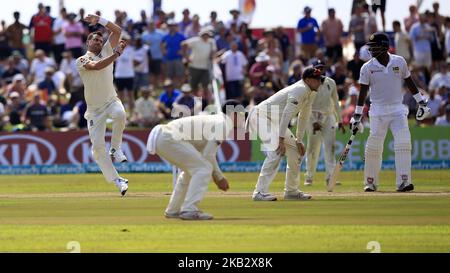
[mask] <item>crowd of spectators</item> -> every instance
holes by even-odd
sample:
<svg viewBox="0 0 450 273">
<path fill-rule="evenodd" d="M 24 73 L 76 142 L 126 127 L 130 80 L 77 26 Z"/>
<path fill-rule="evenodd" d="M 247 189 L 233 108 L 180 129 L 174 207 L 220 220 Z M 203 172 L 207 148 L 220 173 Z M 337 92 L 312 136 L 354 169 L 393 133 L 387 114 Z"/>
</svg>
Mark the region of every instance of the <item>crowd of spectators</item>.
<svg viewBox="0 0 450 273">
<path fill-rule="evenodd" d="M 385 0 L 380 7 L 370 6 L 363 0 L 354 0 L 350 22 L 342 22 L 335 9 L 329 8 L 327 17 L 320 23 L 313 15 L 311 7 L 305 7 L 296 27 L 291 29 L 280 27 L 261 30 L 249 28 L 249 24 L 240 18 L 239 10 L 231 9 L 229 21 L 221 21 L 213 10 L 206 20 L 186 9 L 182 13 L 181 19 L 177 20 L 175 13 L 159 10 L 151 16 L 143 9 L 138 20 L 132 20 L 125 11 L 117 10 L 113 21 L 124 29 L 122 37 L 129 45 L 115 63 L 114 75 L 116 89 L 127 110 L 129 126 L 148 128 L 173 118 L 172 110 L 183 105 L 196 113 L 203 111 L 207 105 L 214 103 L 212 83 L 218 83 L 223 89 L 221 98 L 240 100 L 246 106 L 256 105 L 281 89 L 300 80 L 304 68 L 319 60 L 327 65 L 326 74 L 336 81 L 344 122 L 348 122 L 353 113 L 359 91 L 358 81 L 360 68 L 368 58 L 367 50 L 364 46 L 372 33 L 378 31 L 376 21 L 377 9 L 381 11 L 383 27 L 385 31 Z M 2 20 L 0 30 L 0 131 L 45 130 L 69 130 L 86 128 L 86 121 L 83 116 L 86 110 L 83 94 L 83 85 L 76 67 L 76 58 L 84 54 L 86 37 L 91 31 L 101 31 L 107 35 L 106 30 L 102 25 L 91 26 L 84 21 L 85 11 L 81 8 L 77 14 L 62 8 L 57 18 L 50 17 L 51 8 L 39 3 L 38 10 L 27 25 L 21 22 L 20 11 L 13 14 L 14 22 L 8 25 Z M 402 21 L 394 21 L 392 25 L 393 32 L 388 33 L 391 38 L 391 52 L 403 56 L 408 62 L 414 81 L 429 98 L 432 116 L 422 124 L 450 125 L 450 70 L 450 17 L 440 14 L 439 3 L 434 3 L 431 10 L 420 11 L 416 6 L 409 6 L 410 15 Z M 415 114 L 416 104 L 410 93 L 405 90 L 404 103 L 409 107 L 411 117 Z M 101 16 L 101 10 L 95 13 Z"/>
</svg>

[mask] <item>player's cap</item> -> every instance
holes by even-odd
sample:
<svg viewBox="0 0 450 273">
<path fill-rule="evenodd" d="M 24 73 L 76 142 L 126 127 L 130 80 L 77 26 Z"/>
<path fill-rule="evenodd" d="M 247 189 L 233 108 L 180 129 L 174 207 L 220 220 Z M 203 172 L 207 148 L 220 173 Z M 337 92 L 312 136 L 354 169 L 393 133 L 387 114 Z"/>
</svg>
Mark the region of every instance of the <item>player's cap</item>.
<svg viewBox="0 0 450 273">
<path fill-rule="evenodd" d="M 369 46 L 381 46 L 389 48 L 389 38 L 386 33 L 380 32 L 376 32 L 370 36 L 369 41 L 367 44 Z"/>
<path fill-rule="evenodd" d="M 255 59 L 257 63 L 258 62 L 266 62 L 270 60 L 270 56 L 266 53 L 264 52 L 260 52 Z"/>
<path fill-rule="evenodd" d="M 164 87 L 172 86 L 173 84 L 171 80 L 170 79 L 166 79 L 163 84 L 163 88 Z"/>
<path fill-rule="evenodd" d="M 13 79 L 12 77 L 12 82 L 23 81 L 24 83 L 25 79 L 24 75 L 19 73 L 19 74 L 14 75 Z"/>
<path fill-rule="evenodd" d="M 231 14 L 240 14 L 240 11 L 237 9 L 232 9 L 228 12 Z"/>
<path fill-rule="evenodd" d="M 18 92 L 14 91 L 10 93 L 9 96 L 10 99 L 17 98 L 21 97 L 20 96 Z"/>
<path fill-rule="evenodd" d="M 307 68 L 303 71 L 302 78 L 303 79 L 311 78 L 316 79 L 323 81 L 325 78 L 322 74 L 320 70 L 316 68 L 310 67 L 308 68 Z"/>
<path fill-rule="evenodd" d="M 312 10 L 309 6 L 305 6 L 304 8 L 304 12 L 307 13 L 311 12 Z"/>
<path fill-rule="evenodd" d="M 184 93 L 188 93 L 192 91 L 192 89 L 190 85 L 191 84 L 186 84 L 188 83 L 184 84 L 181 86 L 181 91 Z"/>
<path fill-rule="evenodd" d="M 319 59 L 315 61 L 312 63 L 312 66 L 315 68 L 321 68 L 325 67 L 325 66 L 324 62 Z"/>
</svg>

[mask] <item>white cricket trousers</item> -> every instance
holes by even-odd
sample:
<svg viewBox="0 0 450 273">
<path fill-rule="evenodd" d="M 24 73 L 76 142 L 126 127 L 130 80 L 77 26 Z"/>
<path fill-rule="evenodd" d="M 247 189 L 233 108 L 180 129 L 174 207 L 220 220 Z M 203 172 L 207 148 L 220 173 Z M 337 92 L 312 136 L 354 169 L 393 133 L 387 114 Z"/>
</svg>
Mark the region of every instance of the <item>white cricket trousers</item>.
<svg viewBox="0 0 450 273">
<path fill-rule="evenodd" d="M 379 181 L 379 173 L 381 169 L 383 147 L 388 128 L 391 130 L 394 138 L 395 164 L 396 172 L 396 183 L 397 187 L 409 185 L 411 182 L 411 139 L 408 124 L 407 113 L 401 113 L 397 114 L 380 116 L 374 116 L 370 117 L 370 134 L 367 141 L 365 151 L 365 165 L 364 172 L 365 178 L 364 182 L 366 186 L 372 184 L 378 187 Z"/>
<path fill-rule="evenodd" d="M 335 151 L 336 129 L 336 120 L 334 115 L 330 115 L 326 116 L 323 123 L 319 123 L 322 125 L 322 129 L 313 133 L 313 123 L 311 119 L 310 120 L 307 129 L 308 129 L 307 134 L 306 161 L 306 171 L 305 180 L 309 180 L 312 181 L 316 172 L 317 165 L 319 157 L 322 144 L 323 142 L 324 150 L 324 158 L 326 170 L 326 179 L 329 179 L 334 169 L 336 164 Z"/>
<path fill-rule="evenodd" d="M 105 178 L 108 182 L 112 182 L 119 177 L 118 173 L 114 166 L 111 158 L 106 150 L 105 136 L 106 130 L 106 120 L 110 118 L 113 120 L 112 126 L 111 147 L 118 150 L 121 147 L 123 132 L 125 128 L 126 120 L 126 112 L 120 100 L 113 100 L 104 110 L 97 113 L 92 113 L 86 112 L 85 117 L 87 121 L 89 134 L 92 145 L 92 153 L 94 159 L 99 166 Z"/>
<path fill-rule="evenodd" d="M 178 178 L 170 199 L 166 212 L 169 213 L 177 213 L 189 211 L 199 211 L 197 205 L 204 197 L 211 179 L 213 169 L 212 165 L 191 143 L 181 140 L 175 140 L 172 136 L 171 131 L 163 127 L 156 140 L 156 153 L 161 157 L 165 159 L 171 164 L 176 166 L 182 170 Z"/>
</svg>

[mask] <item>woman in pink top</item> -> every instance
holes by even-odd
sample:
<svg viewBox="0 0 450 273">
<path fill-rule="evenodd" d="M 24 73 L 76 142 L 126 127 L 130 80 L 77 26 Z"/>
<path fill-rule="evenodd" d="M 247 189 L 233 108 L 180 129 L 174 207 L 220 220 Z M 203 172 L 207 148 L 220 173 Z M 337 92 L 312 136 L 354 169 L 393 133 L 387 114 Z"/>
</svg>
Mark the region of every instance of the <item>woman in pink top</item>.
<svg viewBox="0 0 450 273">
<path fill-rule="evenodd" d="M 63 26 L 63 30 L 66 37 L 65 48 L 66 50 L 70 50 L 75 58 L 79 58 L 82 54 L 82 46 L 83 42 L 82 39 L 84 32 L 84 28 L 81 22 L 75 21 L 76 15 L 77 14 L 71 13 L 68 16 L 68 22 Z"/>
</svg>

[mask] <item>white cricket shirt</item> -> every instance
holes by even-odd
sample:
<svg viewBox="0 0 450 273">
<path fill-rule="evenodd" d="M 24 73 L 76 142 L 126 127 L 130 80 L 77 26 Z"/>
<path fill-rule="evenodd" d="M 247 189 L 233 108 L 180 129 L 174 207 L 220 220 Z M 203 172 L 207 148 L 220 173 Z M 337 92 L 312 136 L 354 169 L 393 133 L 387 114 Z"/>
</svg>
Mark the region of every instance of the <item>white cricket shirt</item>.
<svg viewBox="0 0 450 273">
<path fill-rule="evenodd" d="M 401 112 L 406 109 L 402 103 L 403 99 L 403 92 L 402 90 L 403 80 L 411 76 L 407 64 L 404 58 L 400 56 L 392 54 L 388 54 L 390 59 L 386 67 L 379 63 L 377 59 L 373 58 L 364 64 L 361 69 L 359 82 L 360 84 L 369 85 L 371 106 L 370 113 L 371 116 L 376 116 L 387 115 Z"/>
</svg>

